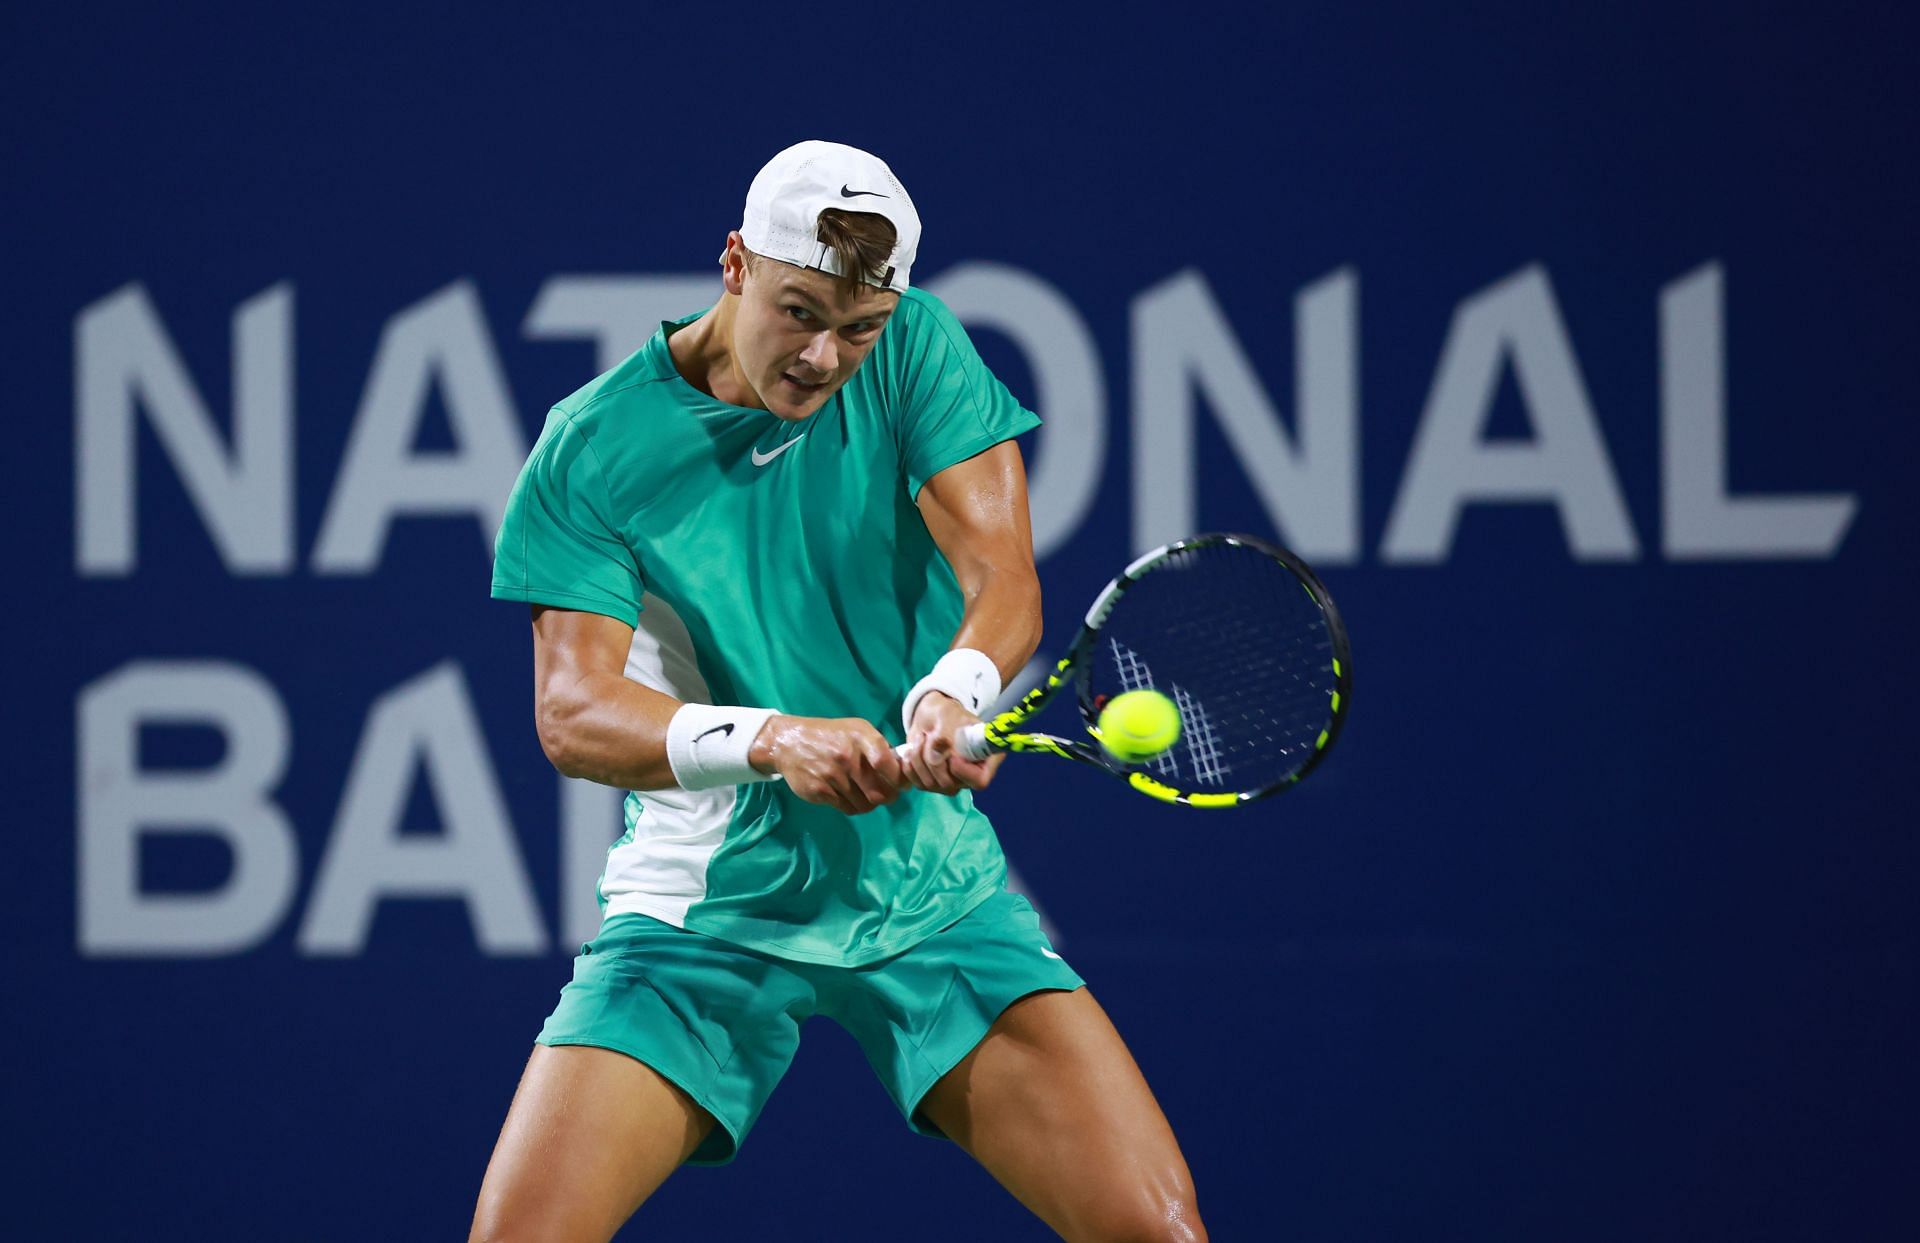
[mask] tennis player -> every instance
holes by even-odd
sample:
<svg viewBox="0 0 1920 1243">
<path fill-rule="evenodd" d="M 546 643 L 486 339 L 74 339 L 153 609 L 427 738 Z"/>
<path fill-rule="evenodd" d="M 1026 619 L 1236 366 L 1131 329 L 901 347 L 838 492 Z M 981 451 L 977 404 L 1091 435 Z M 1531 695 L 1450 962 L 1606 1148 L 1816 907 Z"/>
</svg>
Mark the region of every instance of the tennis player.
<svg viewBox="0 0 1920 1243">
<path fill-rule="evenodd" d="M 783 150 L 757 174 L 721 259 L 724 293 L 711 309 L 662 326 L 636 354 L 555 406 L 514 490 L 499 534 L 492 595 L 532 605 L 536 726 L 544 751 L 561 772 L 632 790 L 600 886 L 605 918 L 539 1035 L 482 1183 L 473 1240 L 606 1240 L 679 1165 L 730 1161 L 793 1057 L 803 1020 L 822 1013 L 851 1031 L 910 1127 L 956 1141 L 1049 1226 L 1070 1239 L 1203 1239 L 1189 1173 L 1172 1131 L 1107 1015 L 1048 942 L 1029 903 L 1005 889 L 1006 865 L 992 827 L 971 799 L 997 767 L 960 757 L 955 740 L 1033 654 L 1042 625 L 1017 437 L 1038 423 L 987 370 L 949 310 L 909 284 L 921 223 L 903 186 L 876 156 L 818 140 Z"/>
</svg>

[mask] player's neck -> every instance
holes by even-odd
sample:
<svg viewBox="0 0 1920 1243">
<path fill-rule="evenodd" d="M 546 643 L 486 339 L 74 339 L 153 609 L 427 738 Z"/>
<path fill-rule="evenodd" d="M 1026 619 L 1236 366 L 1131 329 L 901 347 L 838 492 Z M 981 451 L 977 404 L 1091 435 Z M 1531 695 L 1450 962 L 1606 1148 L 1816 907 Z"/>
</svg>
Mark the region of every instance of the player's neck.
<svg viewBox="0 0 1920 1243">
<path fill-rule="evenodd" d="M 736 299 L 731 295 L 724 295 L 709 313 L 671 335 L 666 342 L 676 370 L 694 388 L 722 402 L 754 409 L 766 408 L 758 395 L 741 377 L 732 347 Z"/>
</svg>

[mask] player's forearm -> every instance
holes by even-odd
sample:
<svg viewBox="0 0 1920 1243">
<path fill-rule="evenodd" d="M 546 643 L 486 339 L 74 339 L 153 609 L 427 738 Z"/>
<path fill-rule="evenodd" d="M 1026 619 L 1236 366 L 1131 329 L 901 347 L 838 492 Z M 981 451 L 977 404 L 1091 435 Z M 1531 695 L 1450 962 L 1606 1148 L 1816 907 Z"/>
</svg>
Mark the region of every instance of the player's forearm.
<svg viewBox="0 0 1920 1243">
<path fill-rule="evenodd" d="M 536 715 L 542 748 L 560 773 L 626 789 L 660 789 L 678 784 L 668 759 L 666 740 L 670 723 L 680 701 L 617 674 L 589 673 L 543 690 Z"/>
<path fill-rule="evenodd" d="M 1041 595 L 1038 577 L 1029 563 L 1021 566 L 986 570 L 973 585 L 962 583 L 967 596 L 964 616 L 950 647 L 975 649 L 987 655 L 999 670 L 1003 685 L 1010 683 L 1033 655 L 1042 633 Z"/>
</svg>

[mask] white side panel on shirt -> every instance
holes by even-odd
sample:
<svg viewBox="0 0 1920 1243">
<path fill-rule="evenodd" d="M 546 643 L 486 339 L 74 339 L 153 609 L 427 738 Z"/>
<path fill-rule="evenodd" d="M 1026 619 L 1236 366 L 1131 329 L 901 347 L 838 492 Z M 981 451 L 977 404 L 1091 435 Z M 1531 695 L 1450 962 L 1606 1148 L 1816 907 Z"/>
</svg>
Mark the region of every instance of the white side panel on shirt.
<svg viewBox="0 0 1920 1243">
<path fill-rule="evenodd" d="M 736 787 L 695 792 L 674 787 L 631 793 L 641 810 L 629 840 L 610 851 L 602 883 L 608 914 L 642 913 L 682 927 L 687 909 L 707 894 L 707 864 L 724 839 L 737 799 Z M 627 678 L 687 702 L 710 702 L 708 688 L 700 673 L 688 629 L 671 607 L 654 595 L 645 595 L 624 671 Z"/>
</svg>

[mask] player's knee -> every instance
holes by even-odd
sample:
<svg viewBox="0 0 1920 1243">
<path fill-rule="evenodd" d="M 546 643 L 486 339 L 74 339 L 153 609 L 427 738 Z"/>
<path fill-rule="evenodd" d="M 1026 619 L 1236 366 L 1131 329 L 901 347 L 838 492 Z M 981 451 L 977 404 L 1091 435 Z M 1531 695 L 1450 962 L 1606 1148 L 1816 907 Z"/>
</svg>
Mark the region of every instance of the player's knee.
<svg viewBox="0 0 1920 1243">
<path fill-rule="evenodd" d="M 517 1229 L 502 1218 L 489 1216 L 484 1213 L 476 1216 L 469 1234 L 468 1243 L 516 1243 L 532 1237 Z"/>
<path fill-rule="evenodd" d="M 529 1225 L 481 1230 L 476 1223 L 476 1229 L 469 1235 L 469 1243 L 570 1243 L 576 1236 L 561 1234 L 537 1225 Z"/>
<path fill-rule="evenodd" d="M 1108 1202 L 1083 1229 L 1075 1232 L 1076 1237 L 1106 1243 L 1205 1243 L 1208 1236 L 1191 1196 L 1155 1196 Z"/>
<path fill-rule="evenodd" d="M 482 1205 L 475 1217 L 470 1231 L 468 1243 L 567 1243 L 582 1236 L 575 1232 L 569 1232 L 550 1216 L 511 1212 L 499 1207 Z"/>
</svg>

